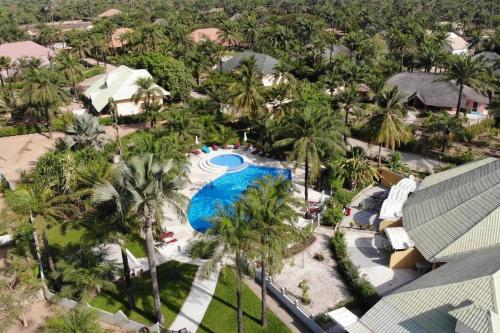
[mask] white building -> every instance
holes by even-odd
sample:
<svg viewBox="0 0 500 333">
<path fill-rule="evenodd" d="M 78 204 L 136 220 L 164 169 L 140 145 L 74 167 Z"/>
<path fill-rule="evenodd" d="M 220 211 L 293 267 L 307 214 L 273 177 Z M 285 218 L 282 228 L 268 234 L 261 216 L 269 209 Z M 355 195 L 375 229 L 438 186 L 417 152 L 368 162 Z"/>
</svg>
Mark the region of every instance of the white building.
<svg viewBox="0 0 500 333">
<path fill-rule="evenodd" d="M 120 66 L 112 71 L 103 75 L 88 87 L 84 93 L 85 97 L 89 99 L 94 110 L 99 113 L 107 108 L 110 97 L 114 100 L 117 106 L 118 115 L 123 116 L 136 114 L 141 112 L 141 103 L 136 104 L 132 101 L 132 97 L 137 91 L 139 87 L 135 84 L 138 78 L 149 78 L 153 76 L 145 69 L 134 70 L 126 66 Z M 170 93 L 157 85 L 154 85 L 161 90 L 163 95 L 156 98 L 161 105 L 164 97 L 170 95 Z"/>
<path fill-rule="evenodd" d="M 446 45 L 443 46 L 443 49 L 448 52 L 454 55 L 460 55 L 467 54 L 469 51 L 468 47 L 469 45 L 463 38 L 456 34 L 452 32 L 447 33 L 446 41 Z"/>
</svg>

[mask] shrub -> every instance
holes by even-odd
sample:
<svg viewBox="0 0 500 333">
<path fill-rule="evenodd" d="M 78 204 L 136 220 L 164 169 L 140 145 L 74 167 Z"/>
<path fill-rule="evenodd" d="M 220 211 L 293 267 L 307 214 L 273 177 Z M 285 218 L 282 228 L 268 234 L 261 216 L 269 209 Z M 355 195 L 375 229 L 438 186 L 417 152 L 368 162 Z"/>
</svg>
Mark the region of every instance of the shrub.
<svg viewBox="0 0 500 333">
<path fill-rule="evenodd" d="M 360 276 L 358 267 L 350 260 L 347 251 L 347 246 L 343 232 L 336 232 L 331 241 L 333 254 L 337 264 L 336 268 L 340 275 L 344 280 L 353 295 L 359 299 L 357 303 L 365 310 L 367 310 L 373 306 L 379 299 L 379 297 L 375 289 L 371 283 L 363 277 Z"/>
<path fill-rule="evenodd" d="M 464 164 L 472 161 L 475 159 L 475 155 L 472 149 L 469 148 L 468 150 L 456 153 L 457 154 L 449 155 L 444 155 L 441 160 L 448 163 L 452 163 L 458 165 Z"/>
<path fill-rule="evenodd" d="M 322 225 L 335 226 L 339 223 L 340 223 L 344 215 L 343 214 L 343 210 L 341 207 L 335 206 L 337 207 L 328 207 L 325 211 L 321 219 L 321 223 Z"/>
<path fill-rule="evenodd" d="M 197 240 L 195 240 L 191 242 L 189 249 L 189 255 L 194 258 L 208 259 L 212 257 L 214 253 L 217 246 L 217 242 L 201 239 Z"/>
<path fill-rule="evenodd" d="M 313 256 L 314 259 L 320 262 L 324 261 L 325 258 L 324 258 L 323 254 L 319 253 L 315 253 Z"/>
</svg>

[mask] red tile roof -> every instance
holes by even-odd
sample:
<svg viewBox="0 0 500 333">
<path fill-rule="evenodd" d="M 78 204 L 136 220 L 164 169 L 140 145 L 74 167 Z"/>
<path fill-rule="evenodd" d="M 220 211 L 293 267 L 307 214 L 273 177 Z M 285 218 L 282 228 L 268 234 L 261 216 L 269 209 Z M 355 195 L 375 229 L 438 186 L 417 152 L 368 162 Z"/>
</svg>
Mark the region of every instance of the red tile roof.
<svg viewBox="0 0 500 333">
<path fill-rule="evenodd" d="M 204 29 L 199 29 L 195 30 L 190 33 L 190 37 L 192 38 L 195 43 L 204 42 L 202 41 L 208 40 L 222 44 L 219 40 L 218 34 L 221 30 L 217 28 L 206 28 Z"/>
</svg>

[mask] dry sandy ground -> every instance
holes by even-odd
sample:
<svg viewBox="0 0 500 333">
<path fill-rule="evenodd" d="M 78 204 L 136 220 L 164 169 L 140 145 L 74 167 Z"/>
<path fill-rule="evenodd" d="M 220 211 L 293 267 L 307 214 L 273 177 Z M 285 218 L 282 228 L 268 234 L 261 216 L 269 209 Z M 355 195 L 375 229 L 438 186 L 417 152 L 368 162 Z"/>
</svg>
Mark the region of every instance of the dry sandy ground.
<svg viewBox="0 0 500 333">
<path fill-rule="evenodd" d="M 22 135 L 0 138 L 0 169 L 10 181 L 15 182 L 19 181 L 22 171 L 34 167 L 39 157 L 44 153 L 53 147 L 56 140 L 64 136 L 64 133 L 53 133 L 53 138 L 49 139 L 47 134 L 32 134 Z M 120 126 L 120 136 L 125 135 L 144 127 L 141 123 L 140 125 L 124 125 Z M 114 131 L 111 126 L 107 126 L 106 131 L 114 138 Z"/>
<path fill-rule="evenodd" d="M 290 292 L 297 297 L 301 295 L 301 291 L 298 287 L 299 282 L 304 279 L 308 282 L 310 289 L 309 291 L 311 303 L 303 306 L 313 315 L 323 314 L 330 308 L 349 297 L 347 289 L 335 269 L 335 262 L 331 257 L 329 246 L 330 238 L 326 235 L 316 233 L 316 241 L 304 251 L 294 256 L 291 262 L 286 264 L 282 272 L 278 275 L 274 276 L 274 281 L 280 286 L 285 288 Z M 324 257 L 324 261 L 318 261 L 313 258 L 315 253 L 321 253 Z"/>
</svg>

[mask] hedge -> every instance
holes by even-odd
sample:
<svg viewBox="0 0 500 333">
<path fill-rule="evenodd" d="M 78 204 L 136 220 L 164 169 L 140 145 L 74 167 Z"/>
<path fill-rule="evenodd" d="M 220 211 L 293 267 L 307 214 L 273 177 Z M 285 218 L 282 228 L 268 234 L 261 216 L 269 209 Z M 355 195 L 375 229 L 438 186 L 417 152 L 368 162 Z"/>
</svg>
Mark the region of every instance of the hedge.
<svg viewBox="0 0 500 333">
<path fill-rule="evenodd" d="M 0 127 L 0 137 L 6 137 L 20 135 L 37 133 L 48 132 L 46 125 L 41 123 L 42 124 L 27 124 L 11 126 L 6 126 Z M 52 125 L 54 131 L 64 131 L 68 121 L 61 118 L 54 118 Z"/>
<path fill-rule="evenodd" d="M 362 310 L 366 311 L 378 302 L 380 298 L 372 284 L 365 278 L 360 275 L 358 267 L 352 262 L 347 252 L 347 246 L 343 232 L 336 232 L 331 241 L 333 255 L 336 262 L 337 263 L 336 268 L 338 272 L 348 287 L 352 295 L 357 299 L 356 302 Z"/>
</svg>

